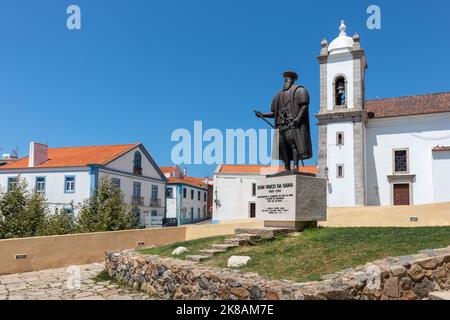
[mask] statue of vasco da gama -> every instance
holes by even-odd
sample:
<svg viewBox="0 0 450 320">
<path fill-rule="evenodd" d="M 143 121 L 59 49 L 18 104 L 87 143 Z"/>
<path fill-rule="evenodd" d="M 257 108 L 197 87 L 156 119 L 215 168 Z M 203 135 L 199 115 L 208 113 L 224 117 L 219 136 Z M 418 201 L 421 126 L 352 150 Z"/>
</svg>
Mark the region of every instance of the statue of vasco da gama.
<svg viewBox="0 0 450 320">
<path fill-rule="evenodd" d="M 264 114 L 260 112 L 256 112 L 256 116 L 262 118 L 274 118 L 275 123 L 274 125 L 277 131 L 274 137 L 274 141 L 272 155 L 272 160 L 282 160 L 287 171 L 291 171 L 291 160 L 294 164 L 293 171 L 298 171 L 299 160 L 303 165 L 303 161 L 312 158 L 312 148 L 310 132 L 309 113 L 309 92 L 302 86 L 294 84 L 299 75 L 292 71 L 287 71 L 283 73 L 284 81 L 283 89 L 274 97 L 272 104 L 270 113 Z M 278 155 L 276 148 L 278 140 Z"/>
</svg>

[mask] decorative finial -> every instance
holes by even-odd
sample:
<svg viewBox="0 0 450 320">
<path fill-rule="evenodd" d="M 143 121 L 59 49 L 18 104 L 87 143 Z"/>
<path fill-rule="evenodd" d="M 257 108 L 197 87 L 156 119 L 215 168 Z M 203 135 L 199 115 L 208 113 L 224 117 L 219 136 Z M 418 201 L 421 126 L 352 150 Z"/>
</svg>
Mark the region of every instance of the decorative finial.
<svg viewBox="0 0 450 320">
<path fill-rule="evenodd" d="M 327 55 L 328 53 L 328 41 L 324 38 L 321 43 L 321 47 L 322 47 L 321 51 L 321 55 Z"/>
<path fill-rule="evenodd" d="M 353 46 L 354 50 L 359 50 L 360 48 L 360 37 L 356 32 L 353 36 L 353 40 L 354 42 Z"/>
<path fill-rule="evenodd" d="M 343 20 L 341 20 L 341 23 L 339 28 L 340 32 L 340 36 L 344 36 L 348 35 L 346 33 L 346 28 L 345 21 Z"/>
</svg>

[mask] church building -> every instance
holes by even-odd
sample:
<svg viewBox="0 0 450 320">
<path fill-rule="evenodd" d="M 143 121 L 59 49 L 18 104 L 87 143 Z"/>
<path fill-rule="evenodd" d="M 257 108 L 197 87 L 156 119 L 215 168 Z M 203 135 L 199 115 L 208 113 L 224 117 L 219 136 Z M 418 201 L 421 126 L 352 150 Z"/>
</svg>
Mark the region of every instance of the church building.
<svg viewBox="0 0 450 320">
<path fill-rule="evenodd" d="M 365 100 L 366 73 L 368 66 L 365 53 L 360 44 L 360 37 L 356 34 L 352 37 L 347 36 L 345 23 L 341 22 L 339 36 L 330 43 L 324 40 L 318 61 L 320 66 L 320 109 L 317 115 L 319 136 L 318 161 L 318 176 L 327 179 L 327 203 L 329 207 L 413 205 L 450 201 L 450 92 L 384 99 Z"/>
</svg>

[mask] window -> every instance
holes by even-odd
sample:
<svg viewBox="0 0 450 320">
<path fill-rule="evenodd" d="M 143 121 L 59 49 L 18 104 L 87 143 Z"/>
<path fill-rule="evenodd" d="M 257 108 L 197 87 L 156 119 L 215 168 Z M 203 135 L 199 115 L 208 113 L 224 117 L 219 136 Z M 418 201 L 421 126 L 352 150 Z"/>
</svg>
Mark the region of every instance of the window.
<svg viewBox="0 0 450 320">
<path fill-rule="evenodd" d="M 337 132 L 336 137 L 336 145 L 339 146 L 344 146 L 344 133 L 342 132 Z"/>
<path fill-rule="evenodd" d="M 157 215 L 157 211 L 156 210 L 152 210 L 151 212 L 151 216 L 154 217 L 158 216 Z"/>
<path fill-rule="evenodd" d="M 198 217 L 196 218 L 200 219 L 200 215 L 201 211 L 200 208 L 197 208 L 197 215 Z"/>
<path fill-rule="evenodd" d="M 183 188 L 183 198 L 186 198 L 187 196 L 187 189 L 185 188 Z"/>
<path fill-rule="evenodd" d="M 154 185 L 152 185 L 151 192 L 151 199 L 155 200 L 158 199 L 158 186 Z"/>
<path fill-rule="evenodd" d="M 401 149 L 399 150 L 394 150 L 394 172 L 397 173 L 408 173 L 409 170 L 408 165 L 408 150 L 406 149 Z"/>
<path fill-rule="evenodd" d="M 256 183 L 252 183 L 252 196 L 256 196 Z"/>
<path fill-rule="evenodd" d="M 345 106 L 346 104 L 346 81 L 344 77 L 342 76 L 338 76 L 335 81 L 335 105 L 338 106 Z"/>
<path fill-rule="evenodd" d="M 173 198 L 173 189 L 172 187 L 168 187 L 167 190 L 167 198 Z"/>
<path fill-rule="evenodd" d="M 202 192 L 198 191 L 198 198 L 197 196 L 199 202 L 201 199 L 201 193 Z"/>
<path fill-rule="evenodd" d="M 65 176 L 65 193 L 74 193 L 75 191 L 75 176 Z"/>
<path fill-rule="evenodd" d="M 120 179 L 116 178 L 111 178 L 111 183 L 115 188 L 120 189 L 121 181 Z"/>
<path fill-rule="evenodd" d="M 191 189 L 191 199 L 194 199 L 194 191 L 195 190 Z"/>
<path fill-rule="evenodd" d="M 133 197 L 136 198 L 140 198 L 141 196 L 141 183 L 139 182 L 133 182 Z"/>
<path fill-rule="evenodd" d="M 138 151 L 136 151 L 134 155 L 133 166 L 133 173 L 138 175 L 142 175 L 142 157 L 140 152 Z"/>
<path fill-rule="evenodd" d="M 16 185 L 17 181 L 17 177 L 8 177 L 8 180 L 7 191 L 9 191 Z"/>
<path fill-rule="evenodd" d="M 337 164 L 337 170 L 336 174 L 337 178 L 343 178 L 344 176 L 344 166 L 343 164 L 339 164 L 338 166 Z"/>
<path fill-rule="evenodd" d="M 204 200 L 206 203 L 207 199 L 207 192 L 204 192 Z"/>
<path fill-rule="evenodd" d="M 35 188 L 36 192 L 45 193 L 45 177 L 36 177 L 36 184 Z"/>
</svg>

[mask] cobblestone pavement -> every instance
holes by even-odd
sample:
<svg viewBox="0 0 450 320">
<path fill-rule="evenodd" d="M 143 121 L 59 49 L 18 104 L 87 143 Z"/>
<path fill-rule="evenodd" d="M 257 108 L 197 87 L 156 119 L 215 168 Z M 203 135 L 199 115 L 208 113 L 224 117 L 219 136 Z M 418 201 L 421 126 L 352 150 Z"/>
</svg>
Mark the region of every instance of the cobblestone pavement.
<svg viewBox="0 0 450 320">
<path fill-rule="evenodd" d="M 94 278 L 103 271 L 104 267 L 103 262 L 79 266 L 74 266 L 66 268 L 50 269 L 39 271 L 0 276 L 0 300 L 148 300 L 152 299 L 148 295 L 122 287 L 115 283 L 110 281 L 95 281 Z"/>
</svg>

